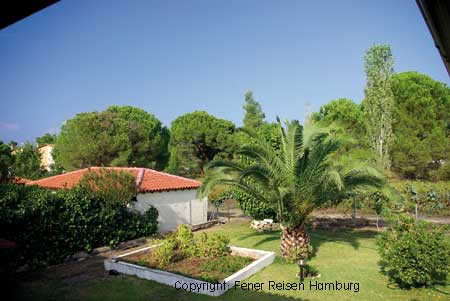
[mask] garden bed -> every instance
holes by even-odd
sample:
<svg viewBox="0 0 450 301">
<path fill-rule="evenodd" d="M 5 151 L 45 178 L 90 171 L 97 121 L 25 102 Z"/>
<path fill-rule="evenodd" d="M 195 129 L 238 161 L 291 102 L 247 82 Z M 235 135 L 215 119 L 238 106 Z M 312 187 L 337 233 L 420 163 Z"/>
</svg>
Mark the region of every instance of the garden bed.
<svg viewBox="0 0 450 301">
<path fill-rule="evenodd" d="M 132 275 L 169 285 L 178 289 L 183 289 L 192 292 L 214 296 L 219 296 L 235 285 L 235 281 L 241 281 L 256 273 L 273 262 L 275 255 L 273 252 L 230 246 L 231 254 L 220 258 L 212 259 L 197 257 L 186 258 L 173 262 L 163 269 L 154 269 L 155 265 L 151 259 L 151 254 L 160 245 L 155 245 L 124 254 L 104 261 L 105 270 L 114 270 L 120 273 Z M 219 262 L 227 262 L 232 263 L 224 266 Z"/>
<path fill-rule="evenodd" d="M 255 260 L 249 257 L 244 257 L 236 255 L 230 255 L 212 259 L 203 257 L 191 257 L 183 258 L 180 254 L 175 254 L 175 258 L 180 258 L 164 267 L 159 266 L 155 261 L 151 249 L 147 252 L 140 252 L 123 257 L 122 260 L 129 263 L 154 269 L 162 269 L 166 271 L 214 283 L 222 280 L 246 266 Z"/>
</svg>

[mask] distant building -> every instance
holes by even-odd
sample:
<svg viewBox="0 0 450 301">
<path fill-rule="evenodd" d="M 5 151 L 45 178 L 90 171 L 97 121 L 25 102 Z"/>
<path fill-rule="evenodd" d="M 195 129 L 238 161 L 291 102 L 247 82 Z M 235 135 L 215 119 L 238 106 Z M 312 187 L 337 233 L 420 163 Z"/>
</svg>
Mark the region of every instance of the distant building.
<svg viewBox="0 0 450 301">
<path fill-rule="evenodd" d="M 46 170 L 47 171 L 51 171 L 51 167 L 54 163 L 53 156 L 52 158 L 52 153 L 54 146 L 54 144 L 47 144 L 38 148 L 41 160 L 41 168 Z"/>
</svg>

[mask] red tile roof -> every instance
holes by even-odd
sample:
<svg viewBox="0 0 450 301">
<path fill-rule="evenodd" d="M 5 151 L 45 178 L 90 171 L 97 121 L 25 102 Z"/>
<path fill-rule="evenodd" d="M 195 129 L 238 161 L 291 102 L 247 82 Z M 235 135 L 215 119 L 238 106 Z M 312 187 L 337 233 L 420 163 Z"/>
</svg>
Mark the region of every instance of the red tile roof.
<svg viewBox="0 0 450 301">
<path fill-rule="evenodd" d="M 91 168 L 82 169 L 51 177 L 29 182 L 25 185 L 37 185 L 41 187 L 52 189 L 57 189 L 70 188 L 77 185 L 86 172 L 91 171 L 99 170 L 103 168 L 111 169 L 119 171 L 124 171 L 132 173 L 136 178 L 136 183 L 138 187 L 138 191 L 142 193 L 149 192 L 155 192 L 175 190 L 194 189 L 201 186 L 201 182 L 194 180 L 173 175 L 145 168 L 111 167 L 89 167 Z"/>
<path fill-rule="evenodd" d="M 21 177 L 15 176 L 14 176 L 11 181 L 12 183 L 17 184 L 26 184 L 32 181 L 33 180 L 29 180 Z"/>
</svg>

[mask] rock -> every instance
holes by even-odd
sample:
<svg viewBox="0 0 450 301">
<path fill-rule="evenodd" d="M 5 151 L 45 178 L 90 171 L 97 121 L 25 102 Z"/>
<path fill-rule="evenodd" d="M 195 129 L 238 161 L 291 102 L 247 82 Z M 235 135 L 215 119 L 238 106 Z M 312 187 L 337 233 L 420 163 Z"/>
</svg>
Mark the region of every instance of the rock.
<svg viewBox="0 0 450 301">
<path fill-rule="evenodd" d="M 85 258 L 89 257 L 89 254 L 88 253 L 84 251 L 79 251 L 81 252 L 77 252 L 74 254 L 72 256 L 73 259 L 76 260 L 83 258 Z"/>
<path fill-rule="evenodd" d="M 95 255 L 111 251 L 111 248 L 107 246 L 103 246 L 105 247 L 100 247 L 93 249 L 92 254 Z"/>
<path fill-rule="evenodd" d="M 272 219 L 266 219 L 261 221 L 255 220 L 254 219 L 251 223 L 251 227 L 259 231 L 271 231 L 279 228 L 279 224 L 278 223 L 274 223 Z"/>
</svg>

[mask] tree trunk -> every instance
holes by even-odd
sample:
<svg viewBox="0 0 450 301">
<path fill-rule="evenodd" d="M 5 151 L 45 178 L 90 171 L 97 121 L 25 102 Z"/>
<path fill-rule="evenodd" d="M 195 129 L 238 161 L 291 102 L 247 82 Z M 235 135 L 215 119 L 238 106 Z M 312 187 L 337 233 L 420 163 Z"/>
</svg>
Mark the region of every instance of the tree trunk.
<svg viewBox="0 0 450 301">
<path fill-rule="evenodd" d="M 295 228 L 283 228 L 280 247 L 282 257 L 285 259 L 292 259 L 293 253 L 296 247 L 309 246 L 309 236 L 303 224 Z"/>
<path fill-rule="evenodd" d="M 377 213 L 376 218 L 376 223 L 377 231 L 379 231 L 379 216 Z"/>
</svg>

